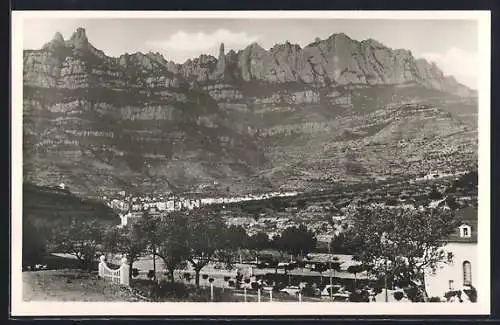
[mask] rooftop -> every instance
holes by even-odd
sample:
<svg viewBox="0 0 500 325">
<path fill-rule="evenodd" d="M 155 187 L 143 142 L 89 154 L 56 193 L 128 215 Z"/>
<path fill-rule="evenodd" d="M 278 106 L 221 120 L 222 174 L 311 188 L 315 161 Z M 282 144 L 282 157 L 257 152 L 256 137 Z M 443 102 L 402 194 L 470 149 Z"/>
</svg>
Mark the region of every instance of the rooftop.
<svg viewBox="0 0 500 325">
<path fill-rule="evenodd" d="M 460 229 L 458 226 L 454 233 L 449 236 L 447 240 L 448 242 L 463 243 L 477 243 L 477 239 L 478 233 L 477 235 L 478 221 L 478 212 L 477 208 L 467 207 L 457 211 L 456 216 L 462 221 L 460 225 L 467 225 L 471 227 L 471 233 L 470 237 L 460 237 Z"/>
</svg>

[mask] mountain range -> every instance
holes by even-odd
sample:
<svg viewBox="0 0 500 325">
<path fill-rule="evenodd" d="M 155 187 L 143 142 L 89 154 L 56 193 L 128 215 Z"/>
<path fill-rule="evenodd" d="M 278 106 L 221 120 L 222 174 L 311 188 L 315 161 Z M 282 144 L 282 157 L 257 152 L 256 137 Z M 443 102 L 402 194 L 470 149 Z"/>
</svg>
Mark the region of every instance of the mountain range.
<svg viewBox="0 0 500 325">
<path fill-rule="evenodd" d="M 67 184 L 73 192 L 89 197 L 124 190 L 142 192 L 199 192 L 221 194 L 259 192 L 278 189 L 311 190 L 336 182 L 359 182 L 398 177 L 411 177 L 432 171 L 467 170 L 477 165 L 477 93 L 447 76 L 434 64 L 422 59 L 415 59 L 410 51 L 390 48 L 372 39 L 359 42 L 341 33 L 314 42 L 304 47 L 286 42 L 266 50 L 255 42 L 237 52 L 231 50 L 226 53 L 222 43 L 218 57 L 203 54 L 182 64 L 168 61 L 159 53 L 126 53 L 118 57 L 110 57 L 90 43 L 83 28 L 78 28 L 67 41 L 58 33 L 40 49 L 23 51 L 23 168 L 25 181 L 42 185 Z"/>
</svg>

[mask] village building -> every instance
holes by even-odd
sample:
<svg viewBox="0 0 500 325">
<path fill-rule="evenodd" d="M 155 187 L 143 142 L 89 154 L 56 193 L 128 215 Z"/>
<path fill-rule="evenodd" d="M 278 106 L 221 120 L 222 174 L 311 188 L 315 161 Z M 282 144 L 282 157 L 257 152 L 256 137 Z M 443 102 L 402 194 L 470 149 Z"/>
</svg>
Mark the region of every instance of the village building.
<svg viewBox="0 0 500 325">
<path fill-rule="evenodd" d="M 478 263 L 477 239 L 477 235 L 478 216 L 476 208 L 467 207 L 457 212 L 457 215 L 462 221 L 453 234 L 446 239 L 446 243 L 444 247 L 448 260 L 446 264 L 442 265 L 436 270 L 427 270 L 425 277 L 425 285 L 429 297 L 438 297 L 442 298 L 446 292 L 451 291 L 468 290 L 476 286 L 479 269 Z"/>
</svg>

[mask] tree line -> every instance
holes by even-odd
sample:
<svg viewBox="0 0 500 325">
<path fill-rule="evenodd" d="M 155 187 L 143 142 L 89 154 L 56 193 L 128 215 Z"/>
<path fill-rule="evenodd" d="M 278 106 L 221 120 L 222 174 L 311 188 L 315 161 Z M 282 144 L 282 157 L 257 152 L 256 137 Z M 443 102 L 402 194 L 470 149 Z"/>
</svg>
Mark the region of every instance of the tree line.
<svg viewBox="0 0 500 325">
<path fill-rule="evenodd" d="M 96 222 L 87 222 L 76 219 L 69 225 L 55 230 L 54 235 L 50 241 L 51 251 L 71 254 L 77 258 L 85 268 L 92 269 L 92 264 L 99 253 L 123 254 L 127 259 L 132 274 L 133 264 L 142 256 L 150 254 L 153 258 L 153 274 L 156 275 L 156 258 L 160 258 L 164 263 L 166 271 L 171 281 L 174 282 L 174 271 L 184 267 L 189 263 L 194 270 L 196 285 L 199 286 L 200 271 L 211 262 L 215 261 L 225 264 L 227 268 L 232 268 L 235 262 L 238 251 L 242 249 L 248 249 L 258 251 L 269 248 L 277 249 L 282 253 L 288 253 L 296 257 L 309 252 L 316 246 L 316 238 L 313 232 L 309 230 L 303 225 L 287 228 L 270 240 L 264 232 L 249 236 L 241 226 L 227 226 L 217 211 L 209 209 L 198 209 L 187 211 L 177 211 L 162 217 L 153 216 L 146 212 L 138 220 L 124 227 L 111 227 L 104 229 Z"/>
</svg>

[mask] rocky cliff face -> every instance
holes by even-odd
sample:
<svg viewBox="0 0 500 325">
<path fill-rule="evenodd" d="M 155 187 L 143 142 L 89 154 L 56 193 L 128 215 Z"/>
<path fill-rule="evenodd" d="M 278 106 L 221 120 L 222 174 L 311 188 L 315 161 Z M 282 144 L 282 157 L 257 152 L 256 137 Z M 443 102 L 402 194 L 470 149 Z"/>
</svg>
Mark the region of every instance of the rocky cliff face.
<svg viewBox="0 0 500 325">
<path fill-rule="evenodd" d="M 201 81 L 213 80 L 224 73 L 225 77 L 248 82 L 256 80 L 274 83 L 299 83 L 318 88 L 319 87 L 345 85 L 364 85 L 368 86 L 377 85 L 416 84 L 437 90 L 464 97 L 474 96 L 475 92 L 460 84 L 452 77 L 445 77 L 436 65 L 429 63 L 423 59 L 416 60 L 410 51 L 401 49 L 393 50 L 376 41 L 371 39 L 359 42 L 350 38 L 344 34 L 334 34 L 327 39 L 311 43 L 302 49 L 299 45 L 287 42 L 283 44 L 277 44 L 267 51 L 255 42 L 237 53 L 233 51 L 224 56 L 224 45 L 222 43 L 218 60 L 213 57 L 201 56 L 196 62 L 206 69 L 186 69 L 185 75 Z M 189 61 L 185 64 L 190 67 L 193 63 Z"/>
<path fill-rule="evenodd" d="M 415 60 L 408 50 L 392 50 L 373 40 L 358 42 L 343 34 L 335 34 L 325 40 L 312 43 L 304 48 L 290 43 L 279 44 L 267 51 L 255 43 L 238 52 L 225 50 L 222 44 L 217 58 L 206 55 L 178 64 L 168 61 L 159 53 L 132 53 L 110 58 L 89 43 L 84 30 L 80 28 L 67 41 L 58 33 L 41 50 L 25 50 L 24 56 L 24 168 L 26 181 L 52 185 L 64 181 L 77 193 L 93 195 L 99 190 L 184 191 L 207 187 L 217 191 L 245 192 L 287 186 L 303 189 L 318 183 L 341 179 L 352 181 L 420 169 L 475 163 L 475 135 L 470 133 L 471 128 L 439 108 L 445 102 L 473 96 L 474 92 L 442 73 L 438 67 L 423 60 Z M 435 155 L 440 145 L 452 146 L 457 159 Z M 409 142 L 403 151 L 399 146 L 399 140 Z M 411 165 L 406 160 L 416 155 Z M 410 107 L 404 113 L 400 107 Z M 435 140 L 424 141 L 425 136 Z M 473 100 L 469 107 L 476 108 Z"/>
<path fill-rule="evenodd" d="M 56 184 L 61 181 L 72 185 L 75 192 L 95 194 L 97 189 L 114 191 L 123 188 L 131 190 L 186 190 L 204 183 L 212 184 L 225 178 L 236 179 L 252 173 L 254 167 L 263 164 L 264 158 L 251 137 L 237 134 L 231 129 L 224 113 L 213 99 L 203 92 L 191 88 L 182 75 L 182 70 L 155 53 L 125 54 L 118 58 L 107 57 L 89 43 L 83 29 L 78 29 L 69 41 L 62 41 L 59 33 L 40 50 L 24 52 L 24 170 L 26 180 L 44 184 Z"/>
</svg>

